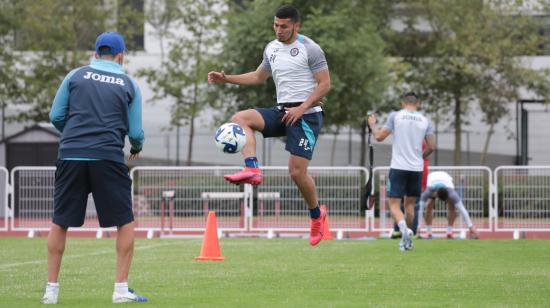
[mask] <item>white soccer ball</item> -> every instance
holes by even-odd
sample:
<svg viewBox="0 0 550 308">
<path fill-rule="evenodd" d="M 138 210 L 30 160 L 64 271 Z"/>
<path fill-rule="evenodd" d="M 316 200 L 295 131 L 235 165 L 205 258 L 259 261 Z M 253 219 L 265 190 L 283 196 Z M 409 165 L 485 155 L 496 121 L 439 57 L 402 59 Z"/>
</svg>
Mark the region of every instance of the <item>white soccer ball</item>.
<svg viewBox="0 0 550 308">
<path fill-rule="evenodd" d="M 218 128 L 215 134 L 215 141 L 216 145 L 222 152 L 231 154 L 240 152 L 246 144 L 246 135 L 244 130 L 239 124 L 233 123 L 225 123 Z"/>
</svg>

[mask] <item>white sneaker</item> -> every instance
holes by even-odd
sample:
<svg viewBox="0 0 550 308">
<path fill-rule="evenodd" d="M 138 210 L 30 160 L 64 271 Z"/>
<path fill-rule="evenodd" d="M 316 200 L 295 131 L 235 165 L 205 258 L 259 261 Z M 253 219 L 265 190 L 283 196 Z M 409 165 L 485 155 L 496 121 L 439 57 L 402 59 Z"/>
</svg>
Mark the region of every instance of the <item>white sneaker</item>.
<svg viewBox="0 0 550 308">
<path fill-rule="evenodd" d="M 399 251 L 404 252 L 406 251 L 405 246 L 405 244 L 402 238 L 400 241 L 399 247 Z"/>
<path fill-rule="evenodd" d="M 41 303 L 44 304 L 57 304 L 58 302 L 58 293 L 50 292 L 46 291 L 44 294 L 44 295 L 41 300 Z"/>
<path fill-rule="evenodd" d="M 113 303 L 137 302 L 147 302 L 148 300 L 147 298 L 136 294 L 135 293 L 133 289 L 129 288 L 129 291 L 125 293 L 121 294 L 116 292 L 113 292 L 112 299 Z"/>
<path fill-rule="evenodd" d="M 413 233 L 411 229 L 407 228 L 407 232 L 404 234 L 402 236 L 399 247 L 399 250 L 403 252 L 404 251 L 412 250 L 413 249 L 413 245 L 412 240 Z"/>
</svg>

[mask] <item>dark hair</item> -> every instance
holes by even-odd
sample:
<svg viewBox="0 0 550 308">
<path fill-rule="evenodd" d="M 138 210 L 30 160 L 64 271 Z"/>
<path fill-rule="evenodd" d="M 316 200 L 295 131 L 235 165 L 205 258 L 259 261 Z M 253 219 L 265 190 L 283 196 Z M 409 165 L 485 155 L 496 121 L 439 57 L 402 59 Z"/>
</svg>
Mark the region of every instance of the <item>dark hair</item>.
<svg viewBox="0 0 550 308">
<path fill-rule="evenodd" d="M 110 47 L 108 46 L 103 46 L 99 47 L 99 54 L 102 55 L 112 55 L 112 52 Z"/>
<path fill-rule="evenodd" d="M 418 102 L 419 98 L 417 94 L 414 92 L 408 92 L 403 95 L 403 102 L 408 103 L 414 104 Z"/>
<path fill-rule="evenodd" d="M 283 5 L 277 9 L 275 16 L 276 17 L 280 19 L 290 19 L 295 23 L 300 22 L 300 14 L 298 10 L 298 9 L 291 5 Z"/>
<path fill-rule="evenodd" d="M 449 195 L 447 189 L 444 187 L 440 188 L 439 188 L 436 193 L 437 193 L 437 196 L 440 200 L 445 201 L 447 200 Z"/>
</svg>

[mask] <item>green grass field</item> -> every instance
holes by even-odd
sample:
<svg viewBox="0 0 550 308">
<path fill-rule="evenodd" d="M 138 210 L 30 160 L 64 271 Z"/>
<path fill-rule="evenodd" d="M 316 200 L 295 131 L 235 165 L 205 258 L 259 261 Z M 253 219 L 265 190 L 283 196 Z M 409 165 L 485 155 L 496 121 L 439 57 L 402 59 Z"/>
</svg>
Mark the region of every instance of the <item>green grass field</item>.
<svg viewBox="0 0 550 308">
<path fill-rule="evenodd" d="M 489 240 L 474 241 L 416 240 L 414 252 L 399 253 L 396 240 L 350 240 L 321 242 L 318 247 L 310 247 L 307 240 L 287 239 L 225 239 L 221 240 L 222 253 L 227 260 L 220 262 L 192 260 L 200 253 L 201 239 L 137 239 L 134 262 L 130 276 L 130 285 L 142 294 L 150 298 L 150 303 L 133 305 L 157 307 L 341 307 L 394 306 L 438 307 L 447 306 L 488 307 L 497 306 L 548 307 L 550 300 L 550 242 L 542 240 L 523 240 L 519 241 Z M 114 239 L 69 238 L 60 278 L 61 289 L 59 306 L 72 307 L 101 307 L 109 304 L 113 286 L 115 261 Z M 46 238 L 0 238 L 0 307 L 26 307 L 39 306 L 46 277 Z"/>
</svg>

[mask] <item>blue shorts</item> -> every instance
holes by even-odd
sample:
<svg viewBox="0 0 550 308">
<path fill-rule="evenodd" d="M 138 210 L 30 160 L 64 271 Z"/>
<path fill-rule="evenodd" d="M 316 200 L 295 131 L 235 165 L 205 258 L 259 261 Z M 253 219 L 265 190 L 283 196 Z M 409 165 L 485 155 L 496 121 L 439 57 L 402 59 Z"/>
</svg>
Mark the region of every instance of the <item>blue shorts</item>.
<svg viewBox="0 0 550 308">
<path fill-rule="evenodd" d="M 56 165 L 55 180 L 53 223 L 65 227 L 79 227 L 84 224 L 88 195 L 92 193 L 99 221 L 101 227 L 121 226 L 134 221 L 131 194 L 131 180 L 128 174 L 128 168 L 125 164 L 104 160 L 91 161 L 71 160 L 58 160 Z"/>
<path fill-rule="evenodd" d="M 405 196 L 414 197 L 419 197 L 421 193 L 421 184 L 423 171 L 411 171 L 395 169 L 390 169 L 388 183 L 387 187 L 388 197 L 393 198 L 401 198 Z"/>
<path fill-rule="evenodd" d="M 285 150 L 294 155 L 299 156 L 311 160 L 313 155 L 313 151 L 320 131 L 323 123 L 323 112 L 318 112 L 309 114 L 305 114 L 291 126 L 287 126 L 281 122 L 284 112 L 277 107 L 270 108 L 259 108 L 255 109 L 262 115 L 265 123 L 265 127 L 261 132 L 265 138 L 287 136 Z"/>
</svg>

